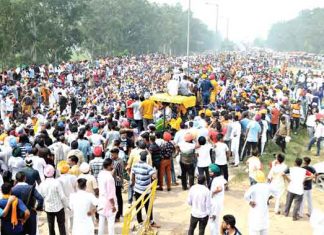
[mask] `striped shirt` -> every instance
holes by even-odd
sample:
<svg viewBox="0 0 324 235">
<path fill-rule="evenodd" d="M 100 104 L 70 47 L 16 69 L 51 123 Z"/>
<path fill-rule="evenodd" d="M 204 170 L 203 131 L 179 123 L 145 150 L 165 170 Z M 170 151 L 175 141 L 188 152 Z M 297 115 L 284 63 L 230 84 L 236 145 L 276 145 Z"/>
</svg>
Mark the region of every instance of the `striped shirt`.
<svg viewBox="0 0 324 235">
<path fill-rule="evenodd" d="M 115 185 L 118 186 L 123 186 L 123 161 L 119 158 L 115 160 L 113 160 L 114 171 L 112 172 L 114 172 L 113 176 L 115 181 Z"/>
<path fill-rule="evenodd" d="M 43 197 L 44 198 L 45 210 L 47 212 L 56 212 L 60 211 L 63 207 L 67 207 L 68 205 L 68 200 L 65 195 L 63 189 L 62 185 L 59 181 L 59 180 L 52 178 L 48 178 L 40 184 L 39 188 L 39 192 Z"/>
<path fill-rule="evenodd" d="M 154 168 L 145 162 L 140 161 L 133 166 L 131 171 L 135 176 L 135 180 L 134 191 L 141 194 L 150 186 L 152 176 L 155 172 Z"/>
<path fill-rule="evenodd" d="M 103 169 L 103 161 L 105 160 L 99 157 L 97 157 L 95 158 L 89 162 L 89 165 L 93 176 L 97 179 L 98 177 L 99 172 Z"/>
</svg>

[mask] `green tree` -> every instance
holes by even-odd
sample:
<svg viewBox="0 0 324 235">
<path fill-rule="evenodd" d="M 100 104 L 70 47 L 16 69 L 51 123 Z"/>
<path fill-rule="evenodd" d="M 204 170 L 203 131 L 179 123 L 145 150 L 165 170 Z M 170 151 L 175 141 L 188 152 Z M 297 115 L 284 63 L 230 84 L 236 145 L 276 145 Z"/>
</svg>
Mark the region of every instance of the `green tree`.
<svg viewBox="0 0 324 235">
<path fill-rule="evenodd" d="M 25 0 L 0 0 L 0 63 L 12 66 L 20 64 L 57 62 L 70 59 L 73 51 L 85 51 L 93 57 L 124 54 L 126 53 L 135 54 L 159 52 L 175 55 L 182 55 L 186 53 L 187 28 L 187 12 L 178 4 L 174 6 L 166 5 L 160 5 L 144 0 Z M 211 31 L 199 20 L 194 18 L 191 13 L 190 52 L 199 52 L 214 49 L 220 37 Z"/>
<path fill-rule="evenodd" d="M 274 49 L 284 51 L 303 51 L 317 53 L 324 53 L 324 46 L 323 42 L 324 38 L 324 8 L 315 8 L 317 9 L 301 11 L 297 17 L 289 21 L 276 23 L 271 28 L 268 35 L 267 41 L 267 45 Z"/>
<path fill-rule="evenodd" d="M 57 61 L 69 59 L 72 47 L 78 44 L 81 39 L 78 25 L 85 9 L 85 0 L 1 0 L 0 17 L 0 36 L 1 42 L 0 47 L 1 61 L 6 64 L 12 65 L 16 63 L 37 63 L 53 61 Z"/>
</svg>

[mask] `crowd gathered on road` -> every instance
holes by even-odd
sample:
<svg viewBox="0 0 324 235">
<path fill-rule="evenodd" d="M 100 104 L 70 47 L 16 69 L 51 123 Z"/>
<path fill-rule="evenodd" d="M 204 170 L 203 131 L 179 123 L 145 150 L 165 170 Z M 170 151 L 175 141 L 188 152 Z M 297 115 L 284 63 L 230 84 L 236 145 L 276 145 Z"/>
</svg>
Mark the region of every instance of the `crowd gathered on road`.
<svg viewBox="0 0 324 235">
<path fill-rule="evenodd" d="M 324 140 L 324 115 L 322 108 L 324 73 L 317 59 L 301 55 L 277 54 L 273 52 L 252 51 L 194 56 L 186 57 L 174 57 L 157 54 L 101 58 L 97 60 L 23 66 L 3 70 L 0 74 L 0 176 L 1 194 L 0 198 L 1 235 L 40 235 L 37 215 L 42 211 L 46 213 L 48 234 L 75 235 L 108 234 L 115 235 L 115 224 L 123 221 L 126 204 L 130 209 L 141 195 L 148 197 L 152 181 L 157 179 L 158 191 L 171 191 L 176 186 L 188 191 L 188 203 L 191 208 L 190 224 L 188 234 L 193 235 L 198 224 L 199 235 L 204 235 L 208 224 L 211 234 L 241 234 L 236 225 L 235 215 L 223 215 L 225 191 L 229 190 L 229 169 L 246 166 L 251 187 L 245 193 L 244 198 L 250 206 L 249 219 L 249 234 L 267 235 L 269 228 L 269 201 L 274 199 L 274 213 L 289 216 L 295 221 L 312 215 L 312 181 L 317 174 L 311 163 L 313 158 L 321 158 L 321 150 Z M 285 163 L 285 157 L 290 141 L 304 133 L 303 129 L 307 129 L 308 145 L 303 147 L 310 152 L 308 156 L 294 159 L 294 166 Z M 261 159 L 266 154 L 273 154 L 270 172 L 265 174 Z M 172 97 L 192 98 L 195 104 L 189 105 L 172 101 Z M 153 209 L 149 219 L 151 227 L 158 228 Z M 135 217 L 139 226 L 145 221 L 140 210 Z M 277 153 L 269 148 L 270 141 L 279 147 Z M 152 99 L 157 94 L 163 94 L 168 100 Z M 146 212 L 149 208 L 150 199 L 145 204 Z M 294 207 L 290 215 L 290 209 L 294 200 Z M 299 67 L 295 72 L 289 67 Z M 283 201 L 286 194 L 285 206 Z"/>
</svg>

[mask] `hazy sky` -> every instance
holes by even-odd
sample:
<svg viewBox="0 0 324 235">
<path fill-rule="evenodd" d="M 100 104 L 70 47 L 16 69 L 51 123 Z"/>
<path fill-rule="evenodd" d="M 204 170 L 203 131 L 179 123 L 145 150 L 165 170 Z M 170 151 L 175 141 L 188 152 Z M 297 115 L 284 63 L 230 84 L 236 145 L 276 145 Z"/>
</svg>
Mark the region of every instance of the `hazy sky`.
<svg viewBox="0 0 324 235">
<path fill-rule="evenodd" d="M 260 37 L 265 39 L 270 28 L 273 23 L 291 19 L 297 16 L 300 11 L 304 9 L 312 9 L 318 7 L 324 7 L 324 0 L 191 0 L 191 8 L 195 17 L 199 18 L 209 26 L 209 28 L 215 30 L 216 26 L 216 8 L 215 3 L 219 3 L 219 20 L 218 27 L 224 38 L 226 35 L 226 19 L 229 19 L 229 40 L 252 41 L 255 37 Z M 175 3 L 180 2 L 186 10 L 188 7 L 188 0 L 149 0 L 159 3 L 175 4 Z M 215 5 L 208 4 L 206 2 L 213 3 Z"/>
</svg>

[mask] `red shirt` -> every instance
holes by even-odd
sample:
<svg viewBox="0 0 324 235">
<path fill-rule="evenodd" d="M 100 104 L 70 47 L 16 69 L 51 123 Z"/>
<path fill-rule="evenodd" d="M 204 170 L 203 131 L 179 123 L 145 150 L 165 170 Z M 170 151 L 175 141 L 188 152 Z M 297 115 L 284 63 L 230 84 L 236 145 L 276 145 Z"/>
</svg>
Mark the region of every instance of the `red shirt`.
<svg viewBox="0 0 324 235">
<path fill-rule="evenodd" d="M 271 114 L 272 114 L 271 121 L 272 124 L 279 124 L 279 120 L 280 112 L 277 108 L 273 108 Z"/>
<path fill-rule="evenodd" d="M 217 143 L 218 142 L 217 139 L 218 134 L 222 134 L 225 135 L 226 131 L 226 130 L 227 129 L 223 128 L 221 133 L 220 133 L 216 130 L 213 129 L 209 130 L 209 136 L 213 143 Z"/>
<path fill-rule="evenodd" d="M 133 119 L 134 117 L 133 108 L 128 108 L 126 110 L 126 117 L 129 119 Z M 133 103 L 135 102 L 132 100 L 128 100 L 126 101 L 126 105 L 127 107 L 129 106 Z"/>
</svg>

